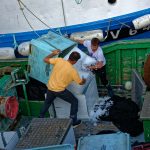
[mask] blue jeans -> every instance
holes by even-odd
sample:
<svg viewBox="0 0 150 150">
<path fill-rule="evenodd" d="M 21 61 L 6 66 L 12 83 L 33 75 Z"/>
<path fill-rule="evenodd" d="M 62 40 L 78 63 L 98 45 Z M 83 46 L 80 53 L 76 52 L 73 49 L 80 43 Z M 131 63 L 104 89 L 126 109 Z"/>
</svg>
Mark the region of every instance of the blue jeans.
<svg viewBox="0 0 150 150">
<path fill-rule="evenodd" d="M 39 117 L 43 118 L 48 110 L 50 106 L 53 102 L 56 97 L 58 97 L 64 100 L 65 101 L 70 103 L 71 104 L 70 115 L 71 118 L 77 118 L 78 106 L 78 100 L 69 90 L 65 89 L 64 91 L 56 92 L 48 90 L 47 91 L 47 96 L 45 100 L 43 108 L 41 110 Z"/>
</svg>

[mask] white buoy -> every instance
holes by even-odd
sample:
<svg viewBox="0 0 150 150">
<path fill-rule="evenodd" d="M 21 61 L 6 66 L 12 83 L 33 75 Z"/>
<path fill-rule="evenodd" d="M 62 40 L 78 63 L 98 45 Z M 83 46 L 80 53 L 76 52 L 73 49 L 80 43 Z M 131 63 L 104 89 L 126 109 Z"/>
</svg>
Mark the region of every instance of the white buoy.
<svg viewBox="0 0 150 150">
<path fill-rule="evenodd" d="M 97 38 L 101 41 L 104 39 L 103 32 L 102 30 L 92 30 L 94 31 L 90 31 L 82 32 L 72 33 L 70 37 L 72 40 L 91 40 L 93 38 Z"/>
<path fill-rule="evenodd" d="M 30 47 L 30 42 L 25 42 L 21 43 L 18 47 L 18 53 L 23 56 L 28 56 L 29 55 Z"/>
<path fill-rule="evenodd" d="M 142 16 L 133 20 L 132 22 L 134 26 L 135 29 L 140 29 L 148 26 L 149 24 L 150 26 L 150 14 L 148 14 L 143 16 Z"/>
<path fill-rule="evenodd" d="M 127 81 L 125 84 L 125 89 L 127 90 L 131 90 L 132 88 L 132 82 L 131 81 Z"/>
<path fill-rule="evenodd" d="M 14 48 L 8 47 L 3 47 L 5 48 L 0 48 L 0 59 L 13 59 L 17 57 L 15 57 Z"/>
</svg>

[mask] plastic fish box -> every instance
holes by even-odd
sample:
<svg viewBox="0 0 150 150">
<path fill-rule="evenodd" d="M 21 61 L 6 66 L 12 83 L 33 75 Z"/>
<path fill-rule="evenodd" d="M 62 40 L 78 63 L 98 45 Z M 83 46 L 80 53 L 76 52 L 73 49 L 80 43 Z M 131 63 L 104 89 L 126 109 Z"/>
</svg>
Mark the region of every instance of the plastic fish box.
<svg viewBox="0 0 150 150">
<path fill-rule="evenodd" d="M 82 94 L 78 94 L 75 92 L 76 88 L 75 90 L 74 88 L 74 92 L 72 92 L 74 95 L 78 100 L 78 118 L 83 119 L 89 119 L 89 114 L 91 110 L 92 110 L 94 105 L 99 98 L 98 93 L 95 77 L 93 77 L 95 76 L 91 77 L 90 82 L 88 85 L 86 85 L 84 92 Z M 56 98 L 54 102 L 56 112 L 56 116 L 59 118 L 69 118 L 70 114 L 70 104 L 59 98 Z"/>
<path fill-rule="evenodd" d="M 108 134 L 96 135 L 84 137 L 81 137 L 79 140 L 78 146 L 77 150 L 131 150 L 131 146 L 130 141 L 129 134 L 123 133 L 116 133 L 114 134 Z"/>
<path fill-rule="evenodd" d="M 62 51 L 62 53 L 58 56 L 60 57 L 64 57 L 76 44 L 76 43 L 64 37 L 52 32 L 47 33 L 49 34 L 44 35 L 40 38 L 31 41 L 31 51 L 29 55 L 28 65 L 30 66 L 28 68 L 29 72 L 29 76 L 41 82 L 46 84 L 48 80 L 51 73 L 52 67 L 52 65 L 46 64 L 43 60 L 44 58 L 50 54 L 53 50 L 58 49 Z"/>
<path fill-rule="evenodd" d="M 65 144 L 63 145 L 59 145 L 44 147 L 35 148 L 29 149 L 25 149 L 28 150 L 74 150 L 74 146 L 73 145 Z"/>
<path fill-rule="evenodd" d="M 0 132 L 0 150 L 13 150 L 15 147 L 19 139 L 17 133 L 13 131 L 8 131 L 10 132 Z"/>
</svg>

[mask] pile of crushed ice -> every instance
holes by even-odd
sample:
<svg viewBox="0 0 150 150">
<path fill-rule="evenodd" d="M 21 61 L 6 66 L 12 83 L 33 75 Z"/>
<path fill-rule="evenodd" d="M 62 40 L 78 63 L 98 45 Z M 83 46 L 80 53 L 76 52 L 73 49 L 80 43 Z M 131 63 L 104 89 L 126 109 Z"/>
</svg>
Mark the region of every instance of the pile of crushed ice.
<svg viewBox="0 0 150 150">
<path fill-rule="evenodd" d="M 106 96 L 107 97 L 102 97 L 104 98 L 100 97 L 98 101 L 94 106 L 92 111 L 91 109 L 90 115 L 90 119 L 95 122 L 100 121 L 100 117 L 103 116 L 108 116 L 109 114 L 109 110 L 110 108 L 113 104 L 113 102 L 110 97 Z"/>
</svg>

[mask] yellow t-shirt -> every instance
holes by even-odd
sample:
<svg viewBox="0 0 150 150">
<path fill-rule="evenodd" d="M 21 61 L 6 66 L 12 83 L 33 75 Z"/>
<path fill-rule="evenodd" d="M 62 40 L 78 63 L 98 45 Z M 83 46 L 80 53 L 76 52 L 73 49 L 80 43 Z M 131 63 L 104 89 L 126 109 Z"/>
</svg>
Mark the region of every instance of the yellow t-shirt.
<svg viewBox="0 0 150 150">
<path fill-rule="evenodd" d="M 50 58 L 49 60 L 50 64 L 53 64 L 54 66 L 47 85 L 49 90 L 56 91 L 56 92 L 65 90 L 66 87 L 73 81 L 74 81 L 79 84 L 82 80 L 79 75 L 75 68 L 74 68 L 72 64 L 71 64 L 67 61 L 61 58 Z"/>
</svg>

